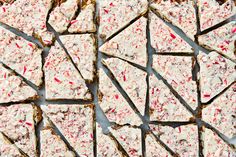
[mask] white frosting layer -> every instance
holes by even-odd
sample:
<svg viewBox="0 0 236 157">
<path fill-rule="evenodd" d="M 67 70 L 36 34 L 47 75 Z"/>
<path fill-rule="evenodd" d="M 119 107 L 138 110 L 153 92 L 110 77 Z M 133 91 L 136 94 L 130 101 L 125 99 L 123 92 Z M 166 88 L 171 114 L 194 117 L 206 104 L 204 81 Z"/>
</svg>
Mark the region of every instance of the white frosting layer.
<svg viewBox="0 0 236 157">
<path fill-rule="evenodd" d="M 68 26 L 69 26 L 70 22 L 72 19 L 74 17 L 79 5 L 79 1 L 77 0 L 67 0 L 55 8 L 54 9 L 50 14 L 50 16 L 48 22 L 57 32 L 62 33 L 67 30 Z"/>
<path fill-rule="evenodd" d="M 158 143 L 154 136 L 154 134 L 153 136 L 150 132 L 149 134 L 146 134 L 145 140 L 146 152 L 146 156 L 149 157 L 172 157 L 172 156 L 164 147 L 159 144 L 161 143 Z"/>
<path fill-rule="evenodd" d="M 163 141 L 169 148 L 182 157 L 195 157 L 199 156 L 199 152 L 198 133 L 198 129 L 196 125 L 190 124 L 189 125 L 185 125 L 174 128 L 173 128 L 169 126 L 154 125 L 150 125 L 150 127 L 154 134 L 155 134 L 160 137 L 161 141 Z"/>
<path fill-rule="evenodd" d="M 147 73 L 143 71 L 120 59 L 116 58 L 108 58 L 110 59 L 103 60 L 104 64 L 107 66 L 124 90 L 128 95 L 135 105 L 141 114 L 144 115 L 145 110 L 146 96 L 147 88 L 146 77 Z"/>
<path fill-rule="evenodd" d="M 194 35 L 196 35 L 197 31 L 196 15 L 195 11 L 194 4 L 193 0 L 184 0 L 180 2 L 175 1 L 171 0 L 156 0 L 151 3 L 151 7 L 152 7 L 162 16 L 173 24 L 180 28 L 190 39 L 194 40 Z"/>
<path fill-rule="evenodd" d="M 138 157 L 142 156 L 142 147 L 141 130 L 139 128 L 135 128 L 128 126 L 121 126 L 123 127 L 113 128 L 109 128 L 112 134 L 117 140 L 121 145 L 127 153 L 130 156 L 134 157 Z"/>
<path fill-rule="evenodd" d="M 97 144 L 97 157 L 123 157 L 122 153 L 118 150 L 117 145 L 118 144 L 113 141 L 115 140 L 113 140 L 107 135 L 103 134 L 101 126 L 97 123 L 96 132 L 97 142 L 96 140 Z"/>
<path fill-rule="evenodd" d="M 153 74 L 149 78 L 149 100 L 150 106 L 149 104 L 150 120 L 153 121 L 189 121 L 192 116 L 191 114 L 179 101 L 170 90 L 164 83 L 162 80 L 158 80 Z"/>
<path fill-rule="evenodd" d="M 198 56 L 198 62 L 200 65 L 200 71 L 199 75 L 201 92 L 201 100 L 204 104 L 210 100 L 222 91 L 227 87 L 233 82 L 236 80 L 236 70 L 235 68 L 236 64 L 230 60 L 225 58 L 221 55 L 215 52 L 212 52 L 208 54 L 208 55 L 202 52 L 200 52 Z"/>
<path fill-rule="evenodd" d="M 203 141 L 203 153 L 204 157 L 235 157 L 236 155 L 236 151 L 232 148 L 231 148 L 215 133 L 212 130 L 205 128 L 203 134 L 202 132 L 202 137 L 201 137 Z"/>
<path fill-rule="evenodd" d="M 70 152 L 68 148 L 62 139 L 51 129 L 53 128 L 47 128 L 40 131 L 40 136 L 41 152 L 40 157 L 58 156 L 71 157 L 75 157 L 75 155 L 71 150 Z"/>
<path fill-rule="evenodd" d="M 56 42 L 55 46 L 53 46 L 50 50 L 49 54 L 46 59 L 46 61 L 44 65 L 45 78 L 46 98 L 47 99 L 51 100 L 60 99 L 81 99 L 86 100 L 91 99 L 91 95 L 86 85 L 84 80 L 81 76 L 68 57 L 66 53 L 60 45 Z"/>
<path fill-rule="evenodd" d="M 147 62 L 147 48 L 146 50 L 147 44 L 146 31 L 147 19 L 143 17 L 139 19 L 120 33 L 110 40 L 108 41 L 99 48 L 99 52 L 100 51 L 109 55 L 115 56 L 121 58 L 122 58 L 131 62 L 133 62 L 142 66 L 146 66 Z"/>
<path fill-rule="evenodd" d="M 218 28 L 213 30 L 206 34 L 200 35 L 198 39 L 200 45 L 202 45 L 206 47 L 211 50 L 214 50 L 234 60 L 236 60 L 235 48 L 236 34 L 236 21 L 233 21 L 229 23 Z"/>
<path fill-rule="evenodd" d="M 53 35 L 52 33 L 48 32 L 47 33 L 46 22 L 47 15 L 52 5 L 53 1 L 54 0 L 39 0 L 41 1 L 35 0 L 16 0 L 11 4 L 7 4 L 5 3 L 4 5 L 0 6 L 0 21 L 23 32 L 30 36 L 35 35 L 40 37 L 38 38 L 42 38 L 42 42 L 47 45 L 51 44 L 52 43 Z"/>
<path fill-rule="evenodd" d="M 0 63 L 0 103 L 16 102 L 33 99 L 33 98 L 37 96 L 37 92 L 32 88 L 25 83 L 21 78 L 17 76 L 11 71 L 7 69 Z"/>
<path fill-rule="evenodd" d="M 0 155 L 6 157 L 23 157 L 23 156 L 20 152 L 18 148 L 13 144 L 0 132 Z"/>
<path fill-rule="evenodd" d="M 79 14 L 76 18 L 77 19 L 70 21 L 71 25 L 68 30 L 71 33 L 78 33 L 91 32 L 95 32 L 96 30 L 96 26 L 94 21 L 95 21 L 94 17 L 95 11 L 95 4 L 85 4 L 87 5 L 83 8 L 81 8 L 81 12 Z"/>
<path fill-rule="evenodd" d="M 89 34 L 83 34 L 79 35 L 66 35 L 60 36 L 60 39 L 63 44 L 67 50 L 73 61 L 76 65 L 84 79 L 91 81 L 93 81 L 95 71 L 96 53 L 95 38 L 93 35 Z"/>
<path fill-rule="evenodd" d="M 202 31 L 211 27 L 227 19 L 231 16 L 235 14 L 236 14 L 236 9 L 234 0 L 224 0 L 226 1 L 222 4 L 218 4 L 220 3 L 216 1 L 218 0 L 199 0 L 197 1 L 199 12 L 200 26 Z"/>
<path fill-rule="evenodd" d="M 101 97 L 99 101 L 99 104 L 102 109 L 107 117 L 109 121 L 114 122 L 121 125 L 125 124 L 129 124 L 138 126 L 142 124 L 142 121 L 130 106 L 129 104 L 118 90 L 113 84 L 112 82 L 102 69 L 99 69 L 99 91 L 101 95 Z"/>
<path fill-rule="evenodd" d="M 236 119 L 235 115 L 236 115 L 235 111 L 236 107 L 236 83 L 234 83 L 225 93 L 221 95 L 205 108 L 202 111 L 202 120 L 208 123 L 212 126 L 214 127 L 229 138 L 236 136 Z"/>
<path fill-rule="evenodd" d="M 93 149 L 94 144 L 93 143 L 93 137 L 94 115 L 94 110 L 92 105 L 80 105 L 82 104 L 76 105 L 61 105 L 54 104 L 52 105 L 42 106 L 42 109 L 53 123 L 59 130 L 66 139 L 78 154 L 82 157 L 92 157 L 94 156 Z"/>
<path fill-rule="evenodd" d="M 147 0 L 128 0 L 130 1 L 124 0 L 101 0 L 99 3 L 99 22 L 100 26 L 99 27 L 99 31 L 100 37 L 102 37 L 106 39 L 108 38 L 115 33 L 128 24 L 134 19 L 138 16 L 147 11 L 148 4 Z"/>
<path fill-rule="evenodd" d="M 176 56 L 158 55 L 154 55 L 153 58 L 153 67 L 157 72 L 161 74 L 163 78 L 167 80 L 170 85 L 174 88 L 179 95 L 183 97 L 183 98 L 188 104 L 192 109 L 196 109 L 197 105 L 197 99 L 198 101 L 197 94 L 197 86 L 196 82 L 192 79 L 193 61 L 193 57 L 183 56 Z"/>
<path fill-rule="evenodd" d="M 13 141 L 15 145 L 23 151 L 23 152 L 32 157 L 36 157 L 37 155 L 36 146 L 35 125 L 35 118 L 34 120 L 35 111 L 32 105 L 30 104 L 13 104 L 15 105 L 7 106 L 0 106 L 0 131 L 4 133 L 7 137 Z"/>
<path fill-rule="evenodd" d="M 41 86 L 43 74 L 42 69 L 42 60 L 41 53 L 42 55 L 42 50 L 40 49 L 34 44 L 28 41 L 21 37 L 17 36 L 6 29 L 0 26 L 0 61 L 1 61 L 15 71 L 33 83 L 37 86 Z"/>
<path fill-rule="evenodd" d="M 151 45 L 156 51 L 156 52 L 167 53 L 165 52 L 180 53 L 193 53 L 193 48 L 184 40 L 173 30 L 167 25 L 166 25 L 164 21 L 162 20 L 151 11 L 149 13 L 149 18 L 150 22 L 149 27 L 150 31 Z"/>
</svg>

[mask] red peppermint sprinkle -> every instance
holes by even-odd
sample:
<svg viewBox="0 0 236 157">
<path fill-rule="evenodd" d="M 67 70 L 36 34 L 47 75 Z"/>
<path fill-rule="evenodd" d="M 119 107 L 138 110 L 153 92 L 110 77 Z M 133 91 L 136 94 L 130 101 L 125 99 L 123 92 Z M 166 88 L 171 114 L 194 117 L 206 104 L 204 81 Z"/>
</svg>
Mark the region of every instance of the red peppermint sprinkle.
<svg viewBox="0 0 236 157">
<path fill-rule="evenodd" d="M 226 49 L 222 44 L 220 47 L 222 50 L 223 51 L 227 51 L 227 47 Z"/>
<path fill-rule="evenodd" d="M 16 44 L 17 48 L 21 48 L 17 43 Z"/>
<path fill-rule="evenodd" d="M 116 6 L 111 2 L 109 5 L 112 7 Z"/>
<path fill-rule="evenodd" d="M 27 70 L 26 66 L 24 66 L 24 67 L 23 73 L 24 75 Z"/>
<path fill-rule="evenodd" d="M 179 133 L 181 133 L 181 127 L 178 127 Z"/>
<path fill-rule="evenodd" d="M 225 59 L 221 56 L 218 57 L 221 62 L 225 62 Z"/>
<path fill-rule="evenodd" d="M 6 8 L 4 7 L 2 7 L 4 13 L 5 11 L 6 13 Z"/>
<path fill-rule="evenodd" d="M 126 76 L 124 74 L 123 79 L 125 82 L 126 80 Z"/>
<path fill-rule="evenodd" d="M 93 140 L 93 134 L 90 134 L 90 136 Z"/>
<path fill-rule="evenodd" d="M 136 31 L 137 33 L 138 31 L 142 32 L 142 29 L 141 28 L 137 28 Z"/>
<path fill-rule="evenodd" d="M 33 48 L 33 44 L 32 43 L 28 43 L 28 47 L 29 46 Z"/>
<path fill-rule="evenodd" d="M 225 42 L 226 44 L 230 44 L 230 41 L 226 40 Z"/>
<path fill-rule="evenodd" d="M 213 122 L 216 122 L 217 119 L 215 118 L 213 118 Z"/>
<path fill-rule="evenodd" d="M 4 73 L 4 79 L 6 79 L 6 73 Z"/>
<path fill-rule="evenodd" d="M 11 96 L 11 92 L 10 92 L 7 94 L 9 98 Z"/>
<path fill-rule="evenodd" d="M 192 76 L 191 76 L 190 77 L 189 76 L 187 80 L 188 82 L 192 80 Z"/>
<path fill-rule="evenodd" d="M 129 151 L 132 155 L 136 154 L 137 150 L 136 150 L 133 148 L 132 147 Z"/>
<path fill-rule="evenodd" d="M 206 98 L 210 98 L 211 95 L 209 94 L 204 94 L 203 96 Z"/>
<path fill-rule="evenodd" d="M 72 20 L 70 23 L 71 25 L 79 21 L 77 20 Z"/>
<path fill-rule="evenodd" d="M 120 138 L 124 140 L 126 137 L 125 135 L 121 135 Z"/>
<path fill-rule="evenodd" d="M 54 80 L 59 83 L 61 83 L 61 81 L 57 78 L 55 76 Z"/>
<path fill-rule="evenodd" d="M 32 126 L 32 124 L 28 122 L 24 123 L 29 126 Z"/>
<path fill-rule="evenodd" d="M 220 145 L 221 141 L 220 139 L 216 139 L 218 145 L 219 143 Z"/>
<path fill-rule="evenodd" d="M 236 27 L 232 29 L 232 33 L 236 33 Z"/>
<path fill-rule="evenodd" d="M 174 34 L 170 33 L 170 35 L 174 40 L 176 37 Z"/>
<path fill-rule="evenodd" d="M 222 110 L 220 109 L 215 109 L 214 117 L 215 116 L 216 116 L 220 113 L 221 113 Z"/>
<path fill-rule="evenodd" d="M 224 84 L 228 85 L 226 84 L 228 84 L 227 79 L 224 79 L 223 83 L 224 81 Z"/>
<path fill-rule="evenodd" d="M 216 61 L 212 64 L 218 64 L 220 63 Z"/>
<path fill-rule="evenodd" d="M 23 120 L 19 120 L 20 123 L 23 123 Z"/>
<path fill-rule="evenodd" d="M 43 23 L 42 28 L 46 28 L 46 24 L 44 24 Z"/>
<path fill-rule="evenodd" d="M 115 108 L 111 110 L 112 113 L 116 112 L 115 111 Z"/>
<path fill-rule="evenodd" d="M 152 92 L 151 92 L 153 96 L 154 92 L 154 88 L 152 88 Z"/>
<path fill-rule="evenodd" d="M 119 95 L 117 93 L 115 96 L 116 99 L 119 99 Z"/>
<path fill-rule="evenodd" d="M 123 80 L 126 81 L 126 79 L 125 72 L 121 72 L 121 73 L 123 76 Z"/>
<path fill-rule="evenodd" d="M 69 84 L 73 85 L 74 83 L 70 81 Z"/>
<path fill-rule="evenodd" d="M 109 12 L 109 10 L 108 9 L 104 9 L 104 11 L 107 15 Z"/>
<path fill-rule="evenodd" d="M 174 80 L 172 80 L 173 84 L 178 85 L 178 83 Z"/>
<path fill-rule="evenodd" d="M 179 23 L 182 23 L 182 16 L 180 16 L 179 19 Z"/>
<path fill-rule="evenodd" d="M 46 66 L 47 68 L 50 64 L 50 62 L 46 62 Z"/>
</svg>

